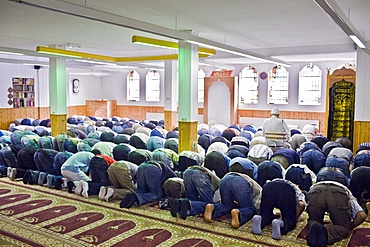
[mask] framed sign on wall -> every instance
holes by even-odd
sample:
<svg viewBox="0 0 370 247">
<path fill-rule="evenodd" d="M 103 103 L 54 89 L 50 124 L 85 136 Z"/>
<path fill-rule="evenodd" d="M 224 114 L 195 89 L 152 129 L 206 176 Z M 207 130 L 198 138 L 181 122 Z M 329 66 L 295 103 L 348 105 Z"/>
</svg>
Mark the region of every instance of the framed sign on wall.
<svg viewBox="0 0 370 247">
<path fill-rule="evenodd" d="M 80 90 L 80 83 L 78 79 L 73 79 L 72 81 L 72 85 L 73 93 L 78 93 Z"/>
</svg>

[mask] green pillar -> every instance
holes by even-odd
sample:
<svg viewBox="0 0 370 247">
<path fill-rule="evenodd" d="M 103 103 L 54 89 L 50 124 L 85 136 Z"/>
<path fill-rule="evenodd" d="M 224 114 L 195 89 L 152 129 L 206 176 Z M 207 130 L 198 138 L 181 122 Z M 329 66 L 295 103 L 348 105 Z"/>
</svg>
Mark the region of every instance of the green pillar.
<svg viewBox="0 0 370 247">
<path fill-rule="evenodd" d="M 49 58 L 49 86 L 50 108 L 50 114 L 52 133 L 52 137 L 62 133 L 66 133 L 67 129 L 66 120 L 67 122 L 67 105 L 66 74 L 66 69 L 65 60 L 61 58 Z"/>
<path fill-rule="evenodd" d="M 164 109 L 164 117 L 165 129 L 170 130 L 177 126 L 177 91 L 178 93 L 177 84 L 177 61 L 167 60 L 165 61 L 164 82 L 165 94 Z"/>
<path fill-rule="evenodd" d="M 197 133 L 198 99 L 198 46 L 183 41 L 179 41 L 178 59 L 179 65 L 178 64 L 179 76 L 179 91 L 178 110 L 179 132 L 179 153 L 185 150 L 196 151 Z"/>
</svg>

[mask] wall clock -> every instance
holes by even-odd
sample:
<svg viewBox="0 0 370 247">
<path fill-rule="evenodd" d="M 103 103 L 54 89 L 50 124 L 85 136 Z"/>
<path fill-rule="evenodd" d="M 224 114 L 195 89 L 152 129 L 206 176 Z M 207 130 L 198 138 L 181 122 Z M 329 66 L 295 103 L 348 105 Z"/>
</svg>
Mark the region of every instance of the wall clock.
<svg viewBox="0 0 370 247">
<path fill-rule="evenodd" d="M 265 72 L 261 72 L 259 76 L 262 80 L 266 79 L 267 77 L 267 73 Z"/>
<path fill-rule="evenodd" d="M 80 83 L 78 79 L 73 79 L 72 83 L 73 87 L 73 93 L 78 93 L 80 90 Z"/>
</svg>

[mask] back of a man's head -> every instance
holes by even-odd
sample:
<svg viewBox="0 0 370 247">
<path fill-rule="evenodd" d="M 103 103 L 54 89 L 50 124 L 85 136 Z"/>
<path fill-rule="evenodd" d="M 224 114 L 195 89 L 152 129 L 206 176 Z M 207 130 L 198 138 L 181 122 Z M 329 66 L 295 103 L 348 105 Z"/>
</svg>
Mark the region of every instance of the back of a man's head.
<svg viewBox="0 0 370 247">
<path fill-rule="evenodd" d="M 279 116 L 280 112 L 278 108 L 277 107 L 273 107 L 271 111 L 271 115 Z"/>
</svg>

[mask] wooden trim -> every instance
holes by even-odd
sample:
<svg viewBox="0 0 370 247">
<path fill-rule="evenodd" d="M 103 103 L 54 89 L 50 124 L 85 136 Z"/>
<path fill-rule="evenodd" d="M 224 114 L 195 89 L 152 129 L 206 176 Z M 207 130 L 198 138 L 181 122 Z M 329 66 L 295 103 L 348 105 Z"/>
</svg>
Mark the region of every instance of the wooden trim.
<svg viewBox="0 0 370 247">
<path fill-rule="evenodd" d="M 203 114 L 203 118 L 205 123 L 209 122 L 208 115 L 208 92 L 210 87 L 215 83 L 220 82 L 225 83 L 225 85 L 229 88 L 230 100 L 230 124 L 238 123 L 237 122 L 237 109 L 235 105 L 235 102 L 239 99 L 235 98 L 235 92 L 236 88 L 235 77 L 205 77 L 204 80 L 204 95 Z"/>
<path fill-rule="evenodd" d="M 357 148 L 359 144 L 366 142 L 369 142 L 370 138 L 370 121 L 354 121 L 354 125 L 353 148 L 353 152 L 355 153 Z"/>
<path fill-rule="evenodd" d="M 319 131 L 325 135 L 326 131 L 326 128 L 325 123 L 327 122 L 325 116 L 325 112 L 309 112 L 289 111 L 284 111 L 280 110 L 280 118 L 287 119 L 313 120 L 318 120 L 319 122 Z M 242 109 L 238 109 L 237 114 L 240 117 L 262 118 L 270 118 L 271 116 L 271 110 L 258 110 Z"/>
</svg>

